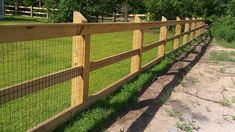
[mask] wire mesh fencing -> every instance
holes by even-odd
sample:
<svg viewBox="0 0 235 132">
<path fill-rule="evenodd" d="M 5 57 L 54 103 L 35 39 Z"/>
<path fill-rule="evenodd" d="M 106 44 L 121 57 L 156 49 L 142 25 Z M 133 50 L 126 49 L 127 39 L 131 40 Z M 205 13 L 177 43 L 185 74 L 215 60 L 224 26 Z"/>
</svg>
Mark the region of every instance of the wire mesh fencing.
<svg viewBox="0 0 235 132">
<path fill-rule="evenodd" d="M 42 79 L 41 82 L 34 81 L 32 84 L 22 85 L 27 81 L 42 77 L 71 67 L 72 63 L 71 62 L 72 57 L 71 50 L 71 46 L 72 42 L 70 37 L 65 38 L 58 38 L 42 40 L 26 41 L 22 42 L 10 43 L 6 43 L 0 44 L 0 70 L 0 90 L 6 89 L 10 87 L 15 87 L 14 91 L 6 91 L 0 95 L 1 100 L 0 111 L 0 130 L 9 132 L 10 131 L 25 131 L 30 128 L 47 119 L 57 113 L 62 111 L 70 106 L 70 101 L 71 89 L 69 89 L 71 84 L 69 80 L 60 84 L 55 85 L 48 88 L 42 89 L 45 86 L 39 86 L 42 85 L 52 83 L 61 79 L 62 81 L 63 76 L 55 78 Z M 27 96 L 20 97 L 25 94 Z M 18 98 L 14 100 L 10 98 Z M 27 92 L 32 94 L 27 94 Z"/>
</svg>

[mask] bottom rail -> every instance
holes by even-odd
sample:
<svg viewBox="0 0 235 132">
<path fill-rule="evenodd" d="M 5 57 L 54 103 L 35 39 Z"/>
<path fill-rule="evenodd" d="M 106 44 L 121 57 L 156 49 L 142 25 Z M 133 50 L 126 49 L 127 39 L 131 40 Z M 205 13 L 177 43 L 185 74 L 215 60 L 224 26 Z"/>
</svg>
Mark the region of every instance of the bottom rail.
<svg viewBox="0 0 235 132">
<path fill-rule="evenodd" d="M 163 56 L 159 57 L 144 65 L 141 69 L 141 70 L 134 73 L 128 75 L 124 77 L 116 82 L 112 84 L 106 88 L 90 96 L 86 102 L 73 107 L 71 107 L 47 120 L 28 130 L 30 132 L 32 131 L 37 132 L 42 132 L 51 131 L 58 126 L 72 118 L 77 112 L 83 110 L 91 105 L 98 100 L 104 97 L 118 89 L 122 84 L 131 80 L 135 77 L 141 72 L 144 71 L 149 68 L 161 61 L 166 56 L 185 45 L 186 44 L 183 44 L 174 50 L 172 50 L 168 52 Z M 195 38 L 187 42 L 188 43 L 192 41 L 197 38 Z M 197 36 L 198 37 L 204 34 L 203 32 L 202 34 Z"/>
</svg>

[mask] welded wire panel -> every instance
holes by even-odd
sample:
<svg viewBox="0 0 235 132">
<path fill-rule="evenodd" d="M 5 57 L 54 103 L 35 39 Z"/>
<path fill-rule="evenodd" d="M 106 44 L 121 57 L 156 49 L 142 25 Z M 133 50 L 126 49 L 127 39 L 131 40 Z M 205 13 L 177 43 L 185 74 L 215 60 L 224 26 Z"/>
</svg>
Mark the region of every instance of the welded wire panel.
<svg viewBox="0 0 235 132">
<path fill-rule="evenodd" d="M 71 98 L 71 83 L 70 78 L 79 74 L 75 68 L 75 72 L 69 70 L 67 71 L 62 71 L 72 67 L 72 41 L 71 36 L 67 38 L 58 38 L 42 40 L 28 41 L 21 42 L 0 44 L 0 103 L 0 131 L 6 132 L 13 131 L 25 131 L 30 128 L 64 110 L 70 106 Z M 16 88 L 1 92 L 1 90 L 7 89 L 13 86 Z M 37 80 L 49 75 L 51 76 L 45 79 Z M 15 96 L 19 96 L 21 98 L 15 98 Z M 18 85 L 24 83 L 27 85 Z M 60 84 L 55 85 L 58 81 Z M 27 95 L 22 97 L 21 95 Z"/>
<path fill-rule="evenodd" d="M 108 57 L 128 51 L 132 49 L 133 31 L 124 31 L 126 32 L 107 33 L 109 34 L 93 35 L 91 38 L 91 61 L 94 61 Z M 130 68 L 131 58 L 128 58 L 121 61 L 91 72 L 90 75 L 90 81 L 89 94 L 93 94 L 107 87 L 130 73 Z"/>
</svg>

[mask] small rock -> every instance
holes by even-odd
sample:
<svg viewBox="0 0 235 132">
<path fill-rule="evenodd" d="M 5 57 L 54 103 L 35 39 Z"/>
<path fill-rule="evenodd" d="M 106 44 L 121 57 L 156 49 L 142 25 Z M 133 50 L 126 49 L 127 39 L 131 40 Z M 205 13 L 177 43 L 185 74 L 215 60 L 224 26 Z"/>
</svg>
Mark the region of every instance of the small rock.
<svg viewBox="0 0 235 132">
<path fill-rule="evenodd" d="M 180 120 L 188 123 L 193 121 L 192 115 L 189 113 L 185 113 L 181 115 L 183 116 L 180 117 Z"/>
<path fill-rule="evenodd" d="M 177 128 L 169 128 L 168 127 L 167 132 L 181 132 L 181 130 Z"/>
</svg>

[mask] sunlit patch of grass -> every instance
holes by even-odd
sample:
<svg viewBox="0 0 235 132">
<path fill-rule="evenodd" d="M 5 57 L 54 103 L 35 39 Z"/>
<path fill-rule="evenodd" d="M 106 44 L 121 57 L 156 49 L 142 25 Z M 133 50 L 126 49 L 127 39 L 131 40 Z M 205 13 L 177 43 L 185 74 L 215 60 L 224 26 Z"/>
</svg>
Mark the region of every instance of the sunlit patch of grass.
<svg viewBox="0 0 235 132">
<path fill-rule="evenodd" d="M 235 41 L 234 41 L 230 43 L 229 43 L 223 40 L 217 39 L 215 41 L 216 44 L 225 48 L 235 48 Z"/>
<path fill-rule="evenodd" d="M 220 61 L 231 62 L 235 62 L 235 52 L 223 51 L 215 51 L 210 54 L 210 59 L 213 61 Z"/>
</svg>

